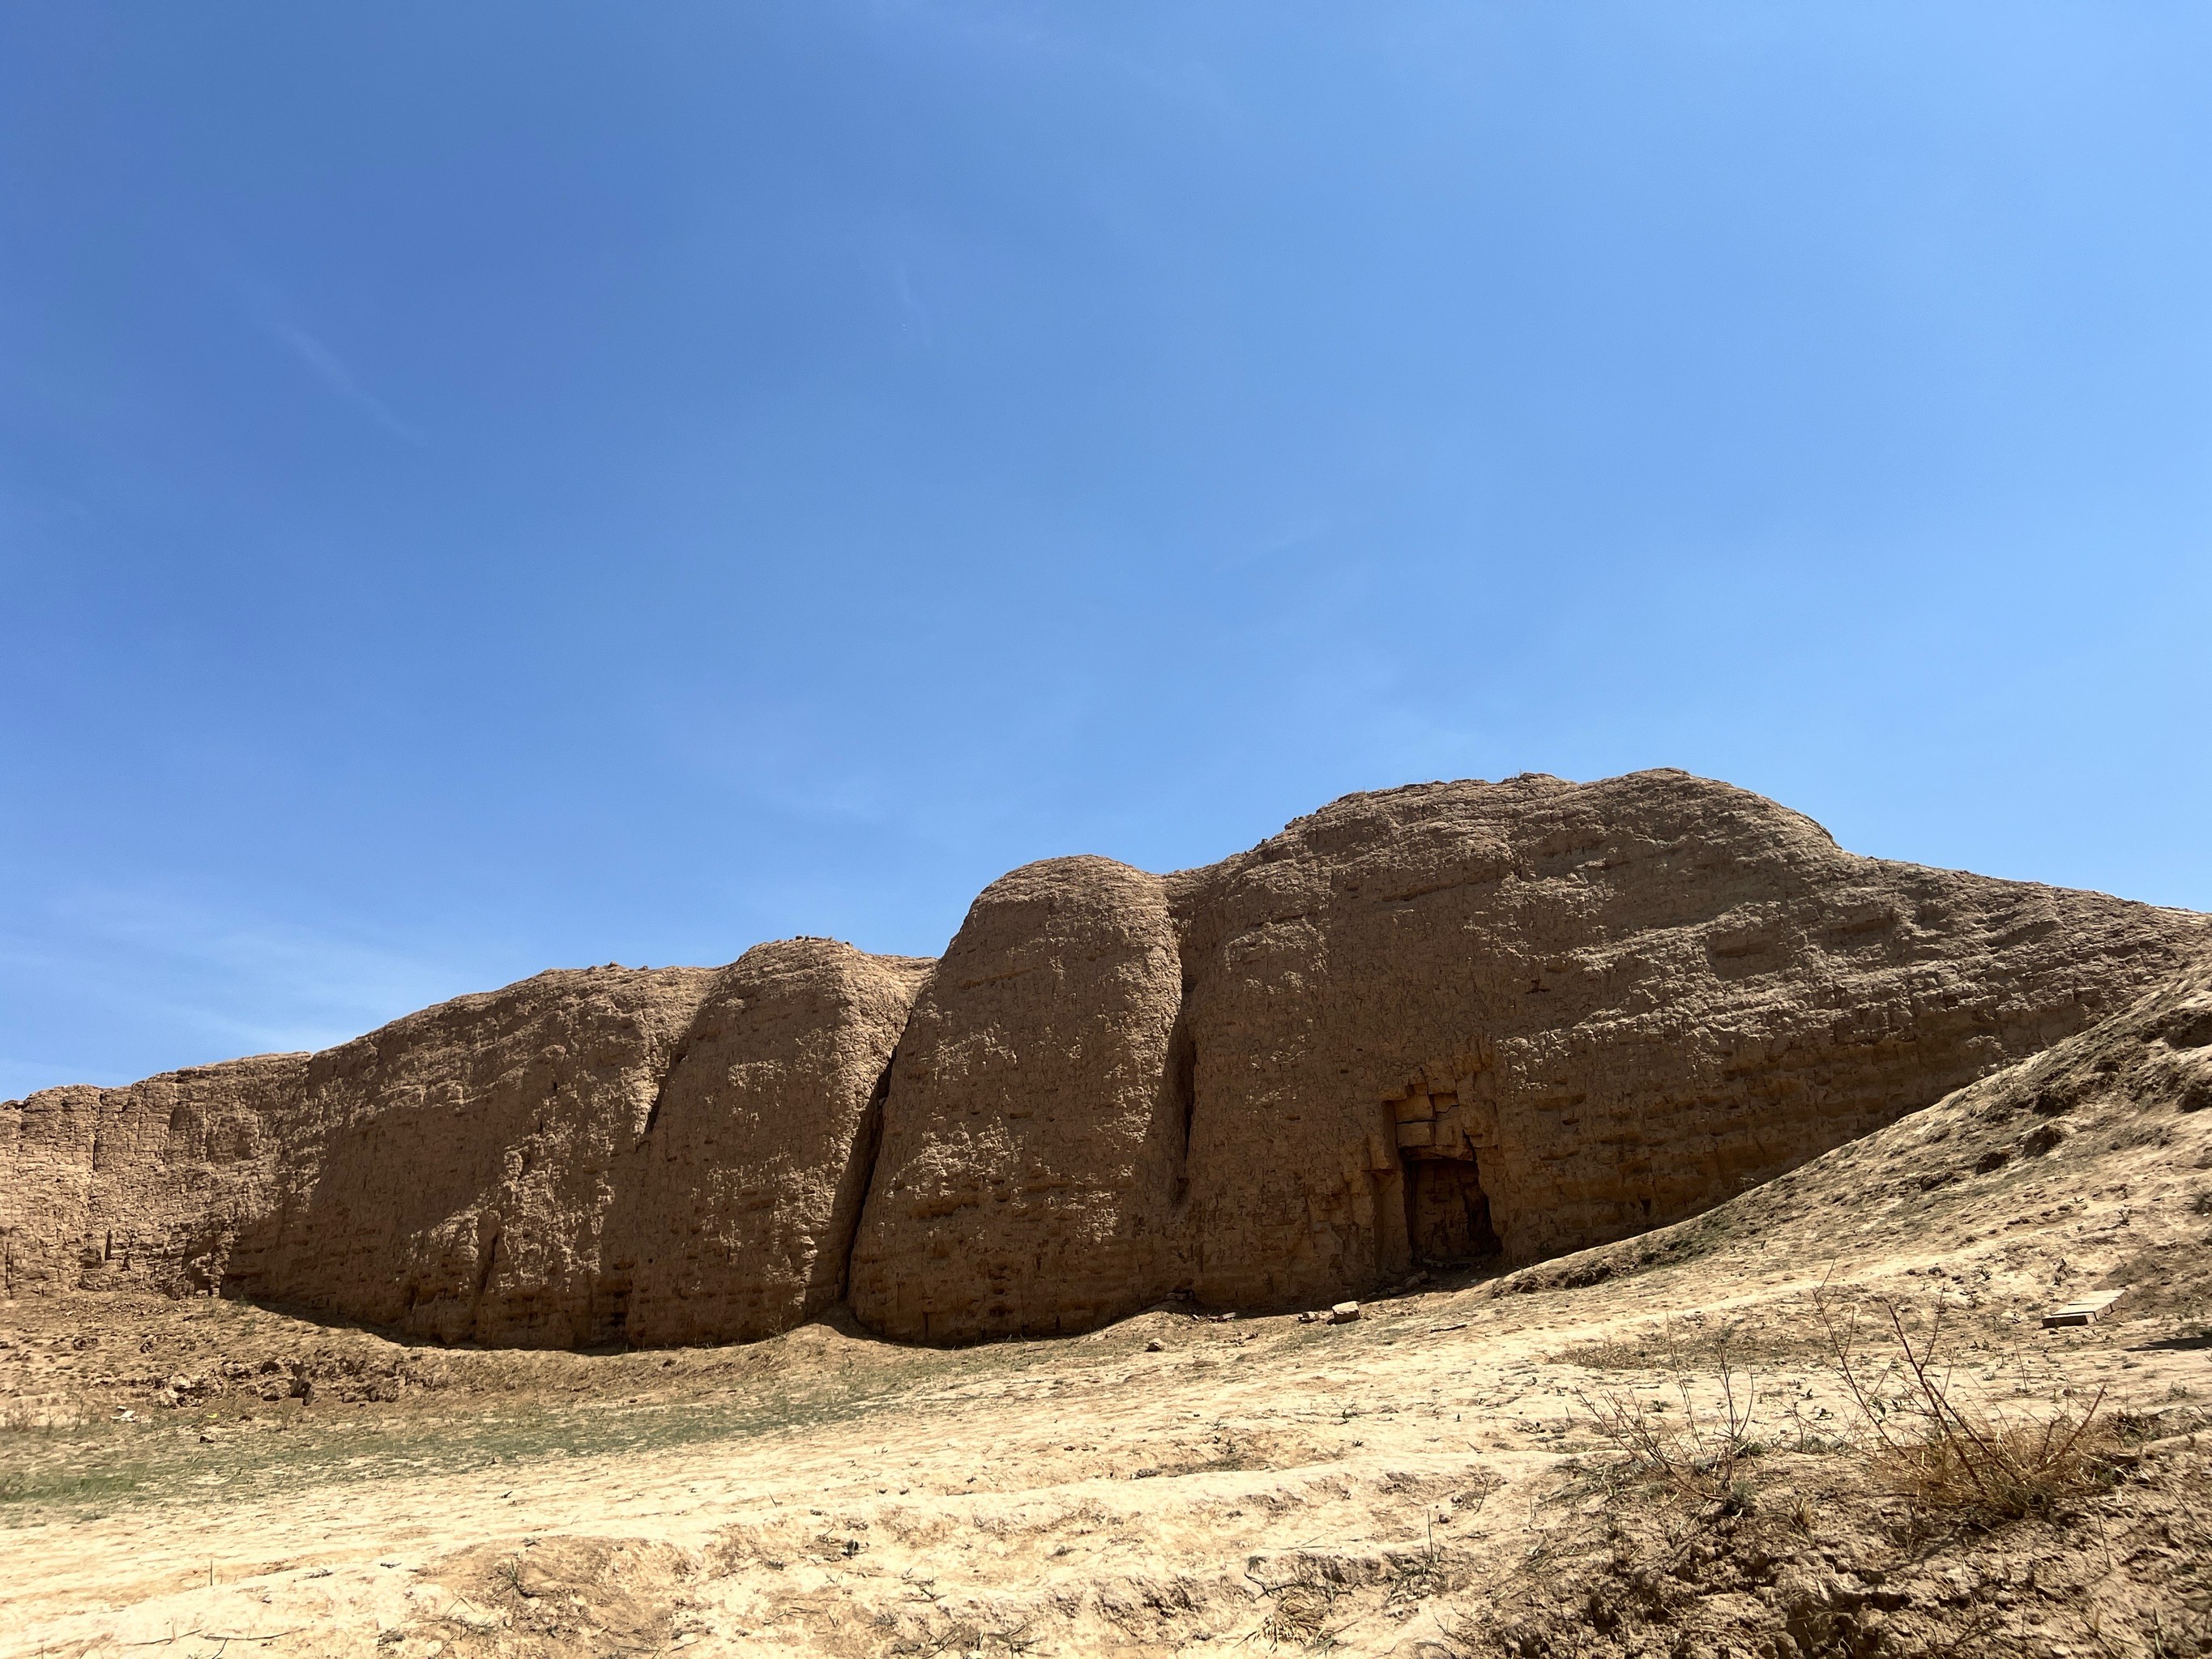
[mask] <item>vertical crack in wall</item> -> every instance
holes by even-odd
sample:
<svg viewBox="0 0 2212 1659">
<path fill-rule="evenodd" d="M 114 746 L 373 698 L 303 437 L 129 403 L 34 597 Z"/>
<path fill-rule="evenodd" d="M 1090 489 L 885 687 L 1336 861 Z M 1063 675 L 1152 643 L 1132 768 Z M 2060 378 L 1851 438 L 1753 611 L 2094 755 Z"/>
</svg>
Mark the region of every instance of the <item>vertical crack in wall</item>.
<svg viewBox="0 0 2212 1659">
<path fill-rule="evenodd" d="M 883 1141 L 884 1118 L 898 1048 L 895 1044 L 872 1088 L 856 1127 L 844 1175 L 841 1179 L 831 1218 L 833 1234 L 842 1233 L 829 1242 L 839 1267 L 830 1301 L 842 1301 L 849 1296 L 853 1261 Z"/>
<path fill-rule="evenodd" d="M 1166 888 L 1178 969 L 1178 1000 L 1165 1053 L 1164 1084 L 1174 1132 L 1170 1144 L 1174 1157 L 1168 1221 L 1171 1235 L 1172 1294 L 1195 1297 L 1205 1276 L 1205 1230 L 1196 1212 L 1196 1185 L 1194 1174 L 1198 1109 L 1197 1079 L 1200 1056 L 1194 1029 L 1194 997 L 1202 966 L 1212 960 L 1212 945 L 1198 934 L 1188 901 L 1190 895 L 1171 878 Z"/>
<path fill-rule="evenodd" d="M 1164 1077 L 1171 1120 L 1175 1126 L 1173 1205 L 1177 1214 L 1188 1208 L 1191 1192 L 1190 1170 L 1196 1107 L 1195 1079 L 1198 1057 L 1196 1043 L 1189 1028 L 1189 982 L 1187 978 L 1167 1044 Z"/>
<path fill-rule="evenodd" d="M 696 1010 L 692 1021 L 674 1048 L 665 1066 L 661 1070 L 643 1125 L 637 1136 L 636 1146 L 641 1148 L 651 1137 L 662 1113 L 669 1085 L 692 1046 L 699 1015 Z"/>
<path fill-rule="evenodd" d="M 482 1340 L 480 1310 L 495 1269 L 497 1253 L 502 1239 L 502 1233 L 497 1220 L 490 1222 L 488 1241 L 480 1245 L 471 1297 L 468 1332 L 471 1340 Z"/>
</svg>

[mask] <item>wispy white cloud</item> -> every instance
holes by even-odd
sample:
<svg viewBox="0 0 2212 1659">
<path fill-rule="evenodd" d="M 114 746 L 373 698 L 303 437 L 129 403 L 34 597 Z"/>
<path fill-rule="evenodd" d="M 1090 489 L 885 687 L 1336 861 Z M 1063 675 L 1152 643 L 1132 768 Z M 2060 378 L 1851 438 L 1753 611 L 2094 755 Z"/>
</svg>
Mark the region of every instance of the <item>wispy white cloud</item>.
<svg viewBox="0 0 2212 1659">
<path fill-rule="evenodd" d="M 325 386 L 389 433 L 413 444 L 423 441 L 421 433 L 395 413 L 386 404 L 366 389 L 346 363 L 324 342 L 295 324 L 283 319 L 265 314 L 259 319 L 264 328 L 296 356 Z"/>
<path fill-rule="evenodd" d="M 71 1080 L 114 1083 L 155 1072 L 247 1054 L 317 1049 L 344 1041 L 404 1013 L 466 990 L 483 988 L 483 975 L 461 964 L 432 962 L 335 931 L 216 908 L 156 892 L 88 889 L 66 896 L 0 930 L 0 984 L 19 1006 L 33 996 L 56 1022 L 43 1042 L 21 1028 L 6 1033 L 10 1053 L 0 1054 L 0 1097 Z M 120 1054 L 99 1035 L 111 1026 L 120 1037 Z"/>
<path fill-rule="evenodd" d="M 905 315 L 908 332 L 925 346 L 932 343 L 934 334 L 933 319 L 914 285 L 908 265 L 903 258 L 895 262 L 896 289 L 902 312 Z"/>
<path fill-rule="evenodd" d="M 0 1101 L 16 1100 L 48 1089 L 73 1085 L 88 1085 L 98 1087 L 112 1087 L 137 1080 L 123 1072 L 88 1073 L 82 1068 L 20 1058 L 0 1053 Z"/>
<path fill-rule="evenodd" d="M 245 1041 L 280 1048 L 319 1047 L 350 1037 L 371 1024 L 435 999 L 444 975 L 431 963 L 372 944 L 293 922 L 219 914 L 194 905 L 145 895 L 105 892 L 82 897 L 72 908 L 80 924 L 107 945 L 168 960 L 203 984 L 248 990 L 246 1006 L 229 995 L 211 1006 L 198 999 L 170 1006 L 207 1027 Z"/>
</svg>

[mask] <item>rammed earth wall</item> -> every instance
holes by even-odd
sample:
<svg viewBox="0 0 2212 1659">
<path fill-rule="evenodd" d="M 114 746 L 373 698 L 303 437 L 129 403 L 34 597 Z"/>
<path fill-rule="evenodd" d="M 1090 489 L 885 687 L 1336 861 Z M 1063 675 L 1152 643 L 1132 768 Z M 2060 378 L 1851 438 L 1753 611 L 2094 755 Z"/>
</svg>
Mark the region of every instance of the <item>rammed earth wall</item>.
<svg viewBox="0 0 2212 1659">
<path fill-rule="evenodd" d="M 933 1341 L 1086 1328 L 1176 1293 L 1215 1306 L 1291 1305 L 1360 1294 L 1422 1259 L 1540 1259 L 1680 1218 L 2079 1030 L 2212 944 L 2207 917 L 2104 896 L 1855 857 L 1802 816 L 1727 785 L 1656 771 L 1582 786 L 1547 777 L 1421 786 L 1339 800 L 1245 854 L 1164 878 L 1092 857 L 1026 866 L 985 890 L 941 961 L 872 957 L 826 939 L 762 945 L 726 969 L 557 972 L 423 1012 L 323 1054 L 243 1060 L 110 1090 L 60 1088 L 0 1106 L 0 1260 L 9 1296 L 132 1284 L 250 1296 L 449 1340 L 547 1346 L 744 1340 L 789 1327 L 837 1300 L 888 1335 Z"/>
</svg>

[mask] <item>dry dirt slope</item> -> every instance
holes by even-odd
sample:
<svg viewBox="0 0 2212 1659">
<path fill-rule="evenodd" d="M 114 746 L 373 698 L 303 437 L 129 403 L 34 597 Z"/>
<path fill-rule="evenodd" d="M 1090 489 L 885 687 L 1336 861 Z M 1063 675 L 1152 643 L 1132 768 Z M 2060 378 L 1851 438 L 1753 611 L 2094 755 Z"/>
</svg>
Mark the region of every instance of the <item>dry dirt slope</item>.
<svg viewBox="0 0 2212 1659">
<path fill-rule="evenodd" d="M 599 1356 L 433 1350 L 225 1304 L 70 1297 L 8 1306 L 7 1526 L 0 1538 L 0 1654 L 1189 1653 L 1325 1649 L 1349 1654 L 2190 1654 L 2212 1650 L 2212 1516 L 2204 1438 L 2212 1242 L 2212 980 L 2201 970 L 2044 1054 L 1682 1225 L 1504 1279 L 1407 1285 L 1347 1326 L 1153 1311 L 1087 1337 L 920 1352 L 818 1322 L 753 1347 Z M 1808 1310 L 1822 1284 L 1832 1304 L 1947 1309 L 1959 1389 L 2018 1413 L 2080 1410 L 2100 1387 L 2117 1434 L 2099 1441 L 2092 1480 L 2026 1518 L 1996 1522 L 1890 1489 Z M 1717 1497 L 1647 1480 L 1595 1424 L 1621 1405 L 1668 1443 L 1688 1421 L 1711 1433 L 1723 1357 L 1754 1401 L 1747 1454 Z M 2129 1287 L 2104 1324 L 2045 1332 L 2039 1312 L 2095 1285 Z"/>
</svg>

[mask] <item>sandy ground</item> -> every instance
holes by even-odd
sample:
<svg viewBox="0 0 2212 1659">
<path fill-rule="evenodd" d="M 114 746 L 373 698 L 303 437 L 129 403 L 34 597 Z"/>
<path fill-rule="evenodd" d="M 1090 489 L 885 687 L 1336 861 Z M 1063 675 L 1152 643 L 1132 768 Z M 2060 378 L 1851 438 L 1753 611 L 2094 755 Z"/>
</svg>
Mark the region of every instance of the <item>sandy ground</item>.
<svg viewBox="0 0 2212 1659">
<path fill-rule="evenodd" d="M 0 1655 L 1185 1653 L 1325 1648 L 1346 1654 L 2210 1652 L 2212 1337 L 2212 1112 L 2141 1134 L 2084 1133 L 2050 1157 L 1929 1185 L 1930 1161 L 1978 1132 L 1925 1114 L 1695 1223 L 1505 1279 L 1473 1276 L 1410 1285 L 1344 1324 L 1156 1310 L 1091 1337 L 940 1352 L 896 1347 L 830 1322 L 745 1348 L 604 1355 L 471 1352 L 409 1346 L 243 1305 L 81 1297 L 1 1305 Z M 1921 1516 L 1882 1482 L 1812 1305 L 1816 1292 L 1838 1307 L 1944 1310 L 1959 1387 L 2023 1413 L 2098 1408 L 2123 1428 L 2099 1488 L 2045 1516 L 2002 1524 Z M 1756 1398 L 1738 1496 L 1713 1502 L 1640 1480 L 1600 1419 L 1611 1405 L 1710 1433 L 1726 1380 Z M 2045 1331 L 2041 1312 L 2100 1282 L 2131 1287 L 2101 1324 Z"/>
</svg>

